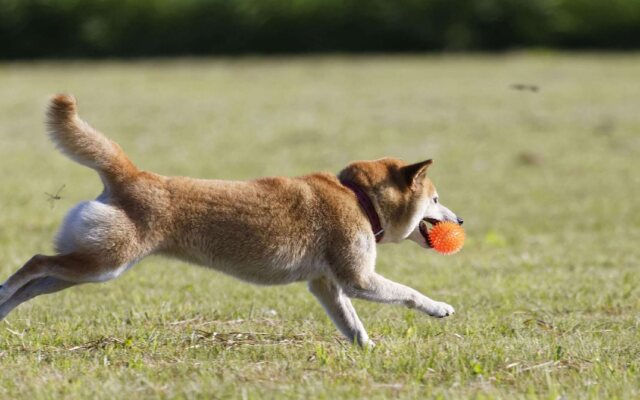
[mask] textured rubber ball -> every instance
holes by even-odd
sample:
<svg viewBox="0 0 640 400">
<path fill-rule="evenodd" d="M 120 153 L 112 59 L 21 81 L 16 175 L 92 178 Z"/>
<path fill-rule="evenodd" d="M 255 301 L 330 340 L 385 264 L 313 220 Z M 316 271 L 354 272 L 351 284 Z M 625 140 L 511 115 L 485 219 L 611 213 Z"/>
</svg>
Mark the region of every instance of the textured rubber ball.
<svg viewBox="0 0 640 400">
<path fill-rule="evenodd" d="M 438 252 L 444 255 L 450 255 L 459 251 L 464 246 L 465 234 L 464 229 L 456 223 L 448 221 L 438 223 L 431 228 L 428 233 L 429 245 Z"/>
</svg>

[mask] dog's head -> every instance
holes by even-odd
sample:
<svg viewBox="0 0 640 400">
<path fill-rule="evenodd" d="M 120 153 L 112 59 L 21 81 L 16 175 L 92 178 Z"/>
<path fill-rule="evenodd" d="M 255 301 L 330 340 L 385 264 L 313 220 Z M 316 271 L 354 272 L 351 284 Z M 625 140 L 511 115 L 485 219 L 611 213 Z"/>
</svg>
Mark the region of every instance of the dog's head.
<svg viewBox="0 0 640 400">
<path fill-rule="evenodd" d="M 426 174 L 428 168 L 432 163 L 432 159 L 413 164 L 407 164 L 399 159 L 391 158 L 384 158 L 373 161 L 358 161 L 351 164 L 339 173 L 339 179 L 353 182 L 362 188 L 370 198 L 379 215 L 384 231 L 384 236 L 381 243 L 390 242 L 398 242 L 405 239 L 409 239 L 417 243 L 422 247 L 428 248 L 427 237 L 427 224 L 433 224 L 443 221 L 452 221 L 462 225 L 463 220 L 446 207 L 441 204 L 435 187 Z"/>
</svg>

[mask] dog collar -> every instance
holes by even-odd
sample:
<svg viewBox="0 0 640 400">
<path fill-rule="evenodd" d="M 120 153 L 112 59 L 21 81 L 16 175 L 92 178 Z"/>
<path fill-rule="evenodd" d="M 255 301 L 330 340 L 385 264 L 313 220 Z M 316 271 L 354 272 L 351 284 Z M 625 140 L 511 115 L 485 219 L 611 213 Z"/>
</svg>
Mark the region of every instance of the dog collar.
<svg viewBox="0 0 640 400">
<path fill-rule="evenodd" d="M 360 206 L 367 216 L 372 228 L 376 242 L 380 242 L 384 235 L 384 230 L 381 225 L 378 213 L 376 211 L 369 197 L 360 186 L 351 181 L 345 180 L 339 181 L 346 187 L 353 191 L 357 199 Z"/>
</svg>

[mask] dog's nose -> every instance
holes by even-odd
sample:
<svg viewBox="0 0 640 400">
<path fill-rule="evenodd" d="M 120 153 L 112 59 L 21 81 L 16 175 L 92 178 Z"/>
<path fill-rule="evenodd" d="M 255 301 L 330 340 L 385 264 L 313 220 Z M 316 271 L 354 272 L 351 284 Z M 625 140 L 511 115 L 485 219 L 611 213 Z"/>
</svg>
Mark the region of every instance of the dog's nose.
<svg viewBox="0 0 640 400">
<path fill-rule="evenodd" d="M 457 216 L 457 221 L 459 225 L 461 225 L 465 222 L 464 221 L 462 218 L 458 217 Z"/>
</svg>

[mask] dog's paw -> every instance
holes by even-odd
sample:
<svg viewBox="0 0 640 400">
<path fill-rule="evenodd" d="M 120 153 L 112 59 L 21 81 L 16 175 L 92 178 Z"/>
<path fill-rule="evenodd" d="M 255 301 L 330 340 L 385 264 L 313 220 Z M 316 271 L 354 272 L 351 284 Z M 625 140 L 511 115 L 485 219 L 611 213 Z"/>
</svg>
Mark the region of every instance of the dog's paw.
<svg viewBox="0 0 640 400">
<path fill-rule="evenodd" d="M 371 350 L 376 346 L 375 342 L 370 339 L 368 339 L 360 346 L 362 347 Z"/>
<path fill-rule="evenodd" d="M 429 313 L 432 317 L 441 318 L 447 317 L 455 313 L 455 309 L 450 305 L 446 303 L 442 302 L 434 302 Z"/>
<path fill-rule="evenodd" d="M 353 338 L 351 340 L 352 343 L 362 348 L 367 348 L 371 349 L 375 347 L 375 343 L 370 339 L 366 333 L 359 333 L 361 332 L 354 334 Z"/>
</svg>

